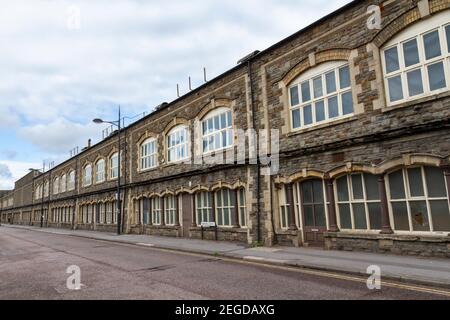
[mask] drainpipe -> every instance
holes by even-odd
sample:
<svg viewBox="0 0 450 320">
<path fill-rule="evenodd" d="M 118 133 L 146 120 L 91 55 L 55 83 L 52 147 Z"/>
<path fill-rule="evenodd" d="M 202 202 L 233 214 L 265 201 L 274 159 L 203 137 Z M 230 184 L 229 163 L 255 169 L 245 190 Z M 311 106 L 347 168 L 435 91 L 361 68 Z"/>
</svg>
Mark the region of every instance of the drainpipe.
<svg viewBox="0 0 450 320">
<path fill-rule="evenodd" d="M 260 243 L 261 241 L 261 220 L 260 205 L 261 195 L 260 197 L 261 189 L 260 183 L 261 181 L 261 166 L 259 156 L 259 144 L 257 140 L 256 145 L 257 167 L 257 242 Z M 249 79 L 250 83 L 251 99 L 250 99 L 252 114 L 252 121 L 253 129 L 256 130 L 255 107 L 255 98 L 253 86 L 252 65 L 252 58 L 250 58 L 247 63 Z"/>
</svg>

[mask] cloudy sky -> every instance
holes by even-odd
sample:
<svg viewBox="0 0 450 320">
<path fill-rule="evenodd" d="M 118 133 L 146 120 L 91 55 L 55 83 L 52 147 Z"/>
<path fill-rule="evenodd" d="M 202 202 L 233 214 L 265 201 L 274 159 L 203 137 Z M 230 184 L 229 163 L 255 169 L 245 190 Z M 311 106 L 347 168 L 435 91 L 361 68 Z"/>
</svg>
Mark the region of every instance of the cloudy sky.
<svg viewBox="0 0 450 320">
<path fill-rule="evenodd" d="M 176 98 L 176 84 L 180 83 L 181 93 L 186 93 L 188 86 L 188 76 L 192 77 L 194 87 L 202 83 L 204 66 L 210 79 L 233 67 L 240 58 L 255 50 L 262 50 L 349 2 L 350 0 L 180 0 L 163 1 L 159 0 L 3 0 L 0 15 L 0 141 L 0 190 L 13 187 L 13 182 L 27 172 L 29 168 L 41 168 L 43 161 L 58 163 L 68 158 L 71 148 L 85 146 L 88 138 L 98 143 L 104 127 L 92 124 L 91 120 L 96 117 L 112 120 L 120 103 L 126 116 L 134 116 L 150 111 L 163 101 L 169 102 Z"/>
</svg>

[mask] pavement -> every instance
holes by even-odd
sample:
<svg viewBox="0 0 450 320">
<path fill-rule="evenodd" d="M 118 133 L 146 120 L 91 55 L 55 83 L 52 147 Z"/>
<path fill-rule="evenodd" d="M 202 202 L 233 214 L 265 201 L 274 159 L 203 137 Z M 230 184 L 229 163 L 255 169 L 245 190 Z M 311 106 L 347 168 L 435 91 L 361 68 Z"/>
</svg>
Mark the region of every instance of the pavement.
<svg viewBox="0 0 450 320">
<path fill-rule="evenodd" d="M 356 252 L 330 251 L 310 248 L 266 247 L 250 248 L 244 244 L 223 242 L 139 235 L 118 235 L 110 233 L 91 231 L 70 230 L 11 225 L 2 225 L 2 228 L 26 229 L 39 232 L 128 244 L 144 247 L 190 253 L 194 253 L 257 263 L 264 265 L 271 265 L 342 273 L 367 277 L 369 266 L 379 266 L 383 280 L 390 280 L 412 284 L 425 285 L 450 289 L 450 259 L 440 258 L 428 258 Z"/>
</svg>

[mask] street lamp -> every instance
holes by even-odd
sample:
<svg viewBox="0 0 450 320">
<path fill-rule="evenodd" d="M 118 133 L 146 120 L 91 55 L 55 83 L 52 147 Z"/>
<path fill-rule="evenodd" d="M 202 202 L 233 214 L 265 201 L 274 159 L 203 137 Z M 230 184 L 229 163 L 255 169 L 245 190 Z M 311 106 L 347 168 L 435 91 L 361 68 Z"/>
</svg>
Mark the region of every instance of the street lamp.
<svg viewBox="0 0 450 320">
<path fill-rule="evenodd" d="M 120 235 L 121 233 L 121 216 L 122 218 L 121 211 L 121 112 L 120 107 L 119 105 L 118 112 L 118 120 L 116 121 L 105 121 L 98 118 L 92 120 L 96 124 L 100 124 L 107 123 L 116 126 L 118 129 L 118 171 L 117 198 L 117 234 Z"/>
</svg>

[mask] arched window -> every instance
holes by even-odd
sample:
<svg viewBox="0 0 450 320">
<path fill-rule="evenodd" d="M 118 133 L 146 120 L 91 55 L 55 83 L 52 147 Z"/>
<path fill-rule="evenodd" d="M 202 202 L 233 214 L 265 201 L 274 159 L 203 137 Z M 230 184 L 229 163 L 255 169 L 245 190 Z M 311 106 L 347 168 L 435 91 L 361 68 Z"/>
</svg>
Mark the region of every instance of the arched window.
<svg viewBox="0 0 450 320">
<path fill-rule="evenodd" d="M 165 213 L 164 211 L 165 217 L 165 221 L 166 225 L 171 226 L 176 225 L 176 219 L 177 201 L 177 197 L 172 195 L 169 195 L 164 197 L 164 207 Z"/>
<path fill-rule="evenodd" d="M 109 175 L 110 180 L 117 179 L 119 175 L 119 156 L 118 152 L 117 152 L 112 155 L 111 156 L 109 161 L 110 163 L 110 177 Z"/>
<path fill-rule="evenodd" d="M 58 177 L 54 179 L 53 188 L 53 194 L 56 195 L 59 193 L 60 182 L 58 181 L 60 181 L 59 177 Z"/>
<path fill-rule="evenodd" d="M 247 218 L 246 199 L 246 195 L 244 187 L 238 190 L 238 199 L 239 213 L 239 217 L 240 221 L 239 222 L 241 227 L 246 227 L 247 225 Z"/>
<path fill-rule="evenodd" d="M 450 232 L 450 217 L 448 191 L 443 170 L 436 167 L 412 167 L 398 170 L 389 174 L 388 178 L 390 207 L 394 226 L 394 230 L 399 231 Z"/>
<path fill-rule="evenodd" d="M 377 177 L 371 174 L 363 173 L 357 173 L 337 178 L 335 184 L 336 198 L 340 229 L 373 230 L 381 230 L 381 205 L 378 187 L 378 181 Z"/>
<path fill-rule="evenodd" d="M 151 198 L 151 207 L 152 221 L 153 225 L 161 225 L 161 198 L 159 197 L 155 197 Z"/>
<path fill-rule="evenodd" d="M 101 159 L 96 162 L 95 177 L 95 181 L 96 183 L 100 183 L 105 181 L 105 160 L 103 159 Z"/>
<path fill-rule="evenodd" d="M 60 192 L 62 193 L 66 192 L 67 187 L 66 182 L 67 184 L 67 178 L 66 174 L 63 174 L 60 181 Z"/>
<path fill-rule="evenodd" d="M 448 16 L 447 11 L 417 23 L 400 33 L 387 43 L 382 50 L 382 57 L 385 85 L 387 96 L 388 104 L 392 105 L 419 98 L 425 96 L 433 95 L 448 90 L 450 86 L 450 28 Z"/>
<path fill-rule="evenodd" d="M 41 198 L 42 196 L 42 185 L 38 185 L 35 191 L 35 199 L 37 200 Z"/>
<path fill-rule="evenodd" d="M 233 132 L 232 111 L 228 108 L 223 107 L 212 111 L 202 120 L 203 153 L 205 153 L 222 150 L 230 147 L 234 145 Z"/>
<path fill-rule="evenodd" d="M 189 158 L 189 143 L 188 126 L 177 126 L 171 130 L 168 134 L 167 139 L 167 150 L 168 162 L 171 163 L 177 162 L 185 160 Z"/>
<path fill-rule="evenodd" d="M 151 169 L 156 167 L 157 165 L 157 141 L 154 137 L 149 139 L 145 140 L 142 144 L 140 148 L 140 169 L 143 170 Z"/>
<path fill-rule="evenodd" d="M 69 173 L 67 186 L 67 190 L 70 191 L 71 191 L 75 189 L 75 171 L 73 170 L 72 169 Z"/>
<path fill-rule="evenodd" d="M 83 186 L 90 186 L 92 183 L 92 166 L 93 165 L 89 164 L 84 167 L 83 178 Z"/>
<path fill-rule="evenodd" d="M 230 227 L 234 224 L 232 222 L 233 216 L 233 212 L 236 204 L 235 203 L 234 198 L 231 193 L 235 191 L 227 189 L 222 189 L 216 192 L 215 206 L 217 226 Z"/>
<path fill-rule="evenodd" d="M 330 62 L 322 64 L 304 73 L 292 83 L 289 89 L 289 97 L 291 113 L 291 125 L 293 130 L 303 129 L 352 115 L 354 111 L 353 100 L 351 85 L 351 77 L 348 62 Z"/>
<path fill-rule="evenodd" d="M 44 197 L 48 197 L 49 195 L 49 181 L 45 181 L 44 186 Z"/>
<path fill-rule="evenodd" d="M 212 206 L 211 193 L 209 192 L 200 192 L 196 194 L 196 203 L 197 219 L 197 223 L 200 225 L 205 222 L 213 222 L 213 210 Z"/>
</svg>

